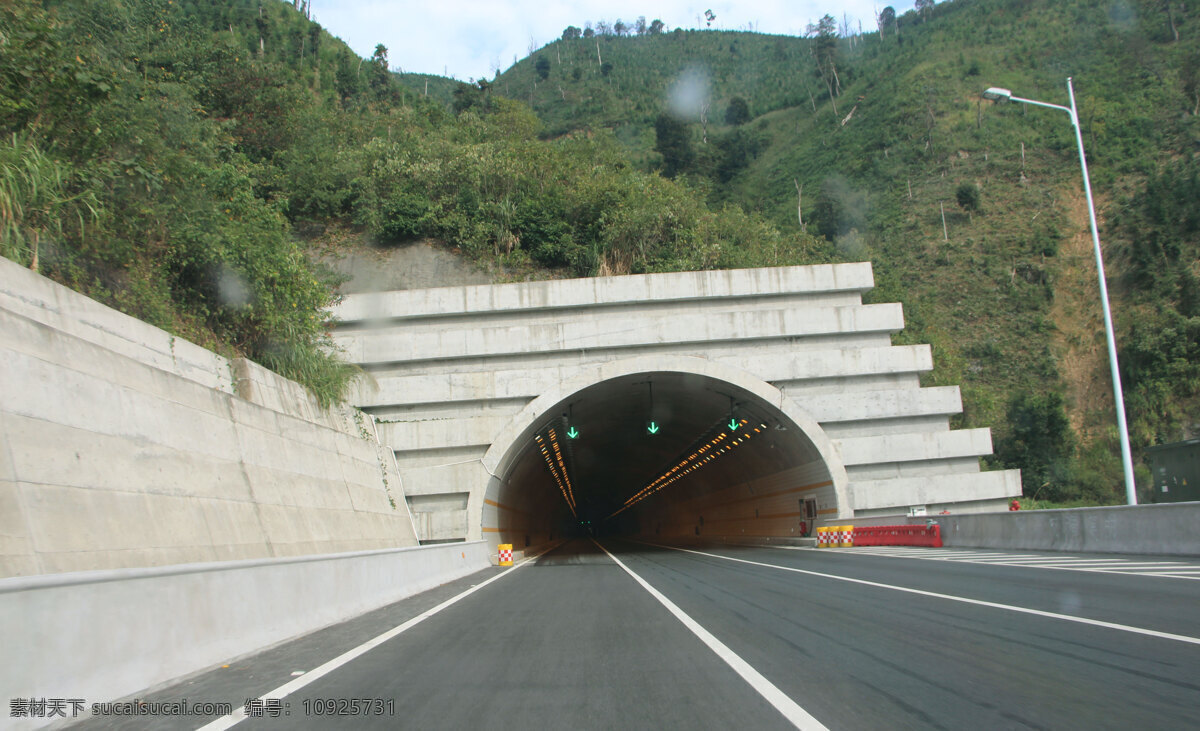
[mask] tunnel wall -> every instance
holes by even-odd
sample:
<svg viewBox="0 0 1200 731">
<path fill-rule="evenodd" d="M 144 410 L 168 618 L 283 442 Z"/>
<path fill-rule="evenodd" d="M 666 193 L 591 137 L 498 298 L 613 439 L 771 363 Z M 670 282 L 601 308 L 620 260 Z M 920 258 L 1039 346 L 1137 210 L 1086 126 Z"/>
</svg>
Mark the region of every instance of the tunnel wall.
<svg viewBox="0 0 1200 731">
<path fill-rule="evenodd" d="M 243 359 L 231 361 L 102 305 L 0 257 L 0 577 L 354 551 L 413 545 L 417 542 L 390 451 L 378 443 L 370 417 L 352 409 L 324 410 L 298 385 Z"/>
<path fill-rule="evenodd" d="M 554 521 L 544 519 L 547 506 L 561 506 L 561 499 L 557 494 L 537 493 L 505 486 L 496 478 L 490 483 L 487 494 L 494 497 L 485 497 L 482 512 L 482 534 L 485 541 L 492 546 L 501 543 L 511 544 L 518 551 L 545 545 L 562 536 L 554 534 Z"/>
<path fill-rule="evenodd" d="M 802 533 L 800 523 L 807 520 L 801 512 L 805 498 L 816 498 L 818 515 L 817 525 L 837 517 L 838 510 L 836 493 L 826 465 L 820 461 L 788 469 L 776 474 L 688 499 L 676 500 L 665 499 L 645 510 L 639 524 L 642 535 L 664 537 L 751 537 L 782 536 L 799 537 Z"/>
</svg>

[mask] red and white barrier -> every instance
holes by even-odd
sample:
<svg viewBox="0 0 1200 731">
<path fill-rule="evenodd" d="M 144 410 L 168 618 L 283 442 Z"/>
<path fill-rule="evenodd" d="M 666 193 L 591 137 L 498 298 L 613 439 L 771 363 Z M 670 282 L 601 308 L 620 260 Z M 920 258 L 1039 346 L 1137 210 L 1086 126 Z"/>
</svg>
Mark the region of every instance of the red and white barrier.
<svg viewBox="0 0 1200 731">
<path fill-rule="evenodd" d="M 909 546 L 942 547 L 943 543 L 940 533 L 940 526 L 934 524 L 925 526 L 913 525 L 878 526 L 859 526 L 854 528 L 853 533 L 854 546 Z"/>
</svg>

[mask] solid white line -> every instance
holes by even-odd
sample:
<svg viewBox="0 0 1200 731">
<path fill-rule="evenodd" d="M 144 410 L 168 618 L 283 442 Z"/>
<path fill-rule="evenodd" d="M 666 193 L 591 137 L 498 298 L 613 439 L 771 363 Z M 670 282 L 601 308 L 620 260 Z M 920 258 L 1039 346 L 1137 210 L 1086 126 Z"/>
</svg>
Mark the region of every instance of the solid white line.
<svg viewBox="0 0 1200 731">
<path fill-rule="evenodd" d="M 1090 559 L 1067 557 L 1059 557 L 1057 558 L 1018 558 L 990 559 L 983 562 L 996 564 L 1003 563 L 1020 563 L 1028 565 L 1053 564 L 1075 564 L 1098 563 L 1102 564 L 1117 563 L 1123 563 L 1125 559 Z"/>
<path fill-rule="evenodd" d="M 1200 567 L 1174 562 L 1135 562 L 1130 559 L 1087 559 L 1080 557 L 1053 558 L 1029 555 L 1023 558 L 1016 555 L 994 554 L 1004 558 L 993 558 L 992 554 L 940 553 L 940 549 L 927 549 L 931 555 L 916 554 L 917 548 L 912 549 L 914 553 L 903 553 L 888 551 L 874 551 L 869 547 L 840 549 L 820 549 L 827 553 L 857 554 L 862 556 L 941 561 L 982 565 L 1086 572 L 1121 573 L 1128 575 L 1176 578 L 1192 578 L 1177 573 L 1200 570 Z M 1152 572 L 1156 567 L 1164 568 L 1164 572 Z"/>
<path fill-rule="evenodd" d="M 730 561 L 825 578 L 947 600 L 1084 624 L 1192 644 L 1200 645 L 1200 638 L 1181 635 L 1080 617 L 938 593 L 876 582 L 737 558 L 659 544 L 645 543 L 648 545 Z M 1110 570 L 1096 569 L 1081 569 L 1087 571 L 1109 573 L 1118 573 Z"/>
<path fill-rule="evenodd" d="M 419 615 L 338 656 L 298 678 L 260 696 L 257 700 L 282 699 L 352 661 L 369 651 L 404 632 L 493 582 L 512 574 L 515 570 L 540 557 L 541 553 L 524 559 L 509 570 L 497 574 L 426 611 Z M 246 719 L 245 705 L 232 713 L 217 719 L 201 727 L 196 731 L 223 731 Z"/>
<path fill-rule="evenodd" d="M 1118 569 L 1122 570 L 1131 569 L 1147 569 L 1160 568 L 1165 570 L 1169 569 L 1171 570 L 1182 565 L 1175 563 L 1135 562 L 1105 563 L 1095 562 L 1087 562 L 1085 563 L 1059 564 L 1053 564 L 1047 565 L 1041 564 L 1038 566 L 1057 567 L 1077 567 L 1083 569 Z"/>
<path fill-rule="evenodd" d="M 603 546 L 593 539 L 594 543 L 611 558 L 614 562 L 634 579 L 743 679 L 797 728 L 825 731 L 826 727 L 818 721 L 728 647 L 694 620 L 676 605 L 623 563 Z"/>
</svg>

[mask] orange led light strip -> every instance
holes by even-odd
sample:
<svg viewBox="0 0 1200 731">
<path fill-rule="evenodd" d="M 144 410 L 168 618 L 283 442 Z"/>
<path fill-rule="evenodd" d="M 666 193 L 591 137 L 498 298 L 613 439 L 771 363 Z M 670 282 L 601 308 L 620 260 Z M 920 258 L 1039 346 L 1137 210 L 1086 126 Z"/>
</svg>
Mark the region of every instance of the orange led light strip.
<svg viewBox="0 0 1200 731">
<path fill-rule="evenodd" d="M 549 448 L 539 433 L 535 435 L 535 439 L 551 473 L 573 515 L 578 519 L 573 493 L 558 443 L 555 431 L 551 427 L 549 431 L 550 443 Z M 555 459 L 552 459 L 550 452 L 551 447 L 555 454 Z M 562 475 L 555 465 L 556 460 Z"/>
<path fill-rule="evenodd" d="M 738 431 L 729 430 L 723 431 L 676 464 L 627 500 L 623 506 L 607 517 L 612 518 L 672 483 L 706 466 L 719 457 L 730 452 L 734 448 L 741 445 L 766 428 L 766 424 L 762 423 L 754 427 L 747 427 L 748 422 L 741 418 Z M 745 431 L 738 435 L 744 426 Z"/>
</svg>

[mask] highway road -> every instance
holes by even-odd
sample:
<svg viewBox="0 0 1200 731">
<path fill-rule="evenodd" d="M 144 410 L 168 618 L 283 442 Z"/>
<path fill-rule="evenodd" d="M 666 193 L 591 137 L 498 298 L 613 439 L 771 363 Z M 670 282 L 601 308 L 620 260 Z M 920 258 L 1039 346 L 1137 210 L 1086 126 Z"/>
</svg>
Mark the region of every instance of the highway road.
<svg viewBox="0 0 1200 731">
<path fill-rule="evenodd" d="M 230 701 L 239 711 L 206 728 L 563 728 L 1118 728 L 1194 728 L 1200 725 L 1200 562 L 1174 559 L 935 549 L 789 549 L 765 547 L 665 547 L 614 539 L 572 541 L 514 569 L 493 568 L 142 697 L 149 700 Z M 198 728 L 213 719 L 91 719 L 80 725 L 98 728 Z M 264 717 L 242 718 L 247 698 Z"/>
</svg>

